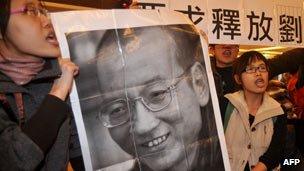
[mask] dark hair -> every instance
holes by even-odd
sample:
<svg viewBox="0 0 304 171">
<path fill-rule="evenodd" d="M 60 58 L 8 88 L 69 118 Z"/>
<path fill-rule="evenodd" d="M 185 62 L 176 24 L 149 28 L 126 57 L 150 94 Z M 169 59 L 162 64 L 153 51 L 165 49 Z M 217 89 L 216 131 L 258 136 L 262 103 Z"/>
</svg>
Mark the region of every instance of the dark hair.
<svg viewBox="0 0 304 171">
<path fill-rule="evenodd" d="M 11 0 L 1 0 L 0 3 L 0 30 L 3 38 L 5 37 L 7 26 L 9 21 L 10 13 Z"/>
<path fill-rule="evenodd" d="M 257 60 L 261 60 L 265 63 L 268 70 L 269 70 L 269 65 L 267 59 L 260 53 L 256 51 L 249 51 L 244 53 L 238 58 L 236 60 L 233 64 L 233 76 L 236 75 L 240 78 L 242 73 L 245 72 L 247 66 L 252 63 L 252 62 Z M 242 88 L 235 80 L 236 86 L 236 88 L 239 90 L 243 89 Z"/>
</svg>

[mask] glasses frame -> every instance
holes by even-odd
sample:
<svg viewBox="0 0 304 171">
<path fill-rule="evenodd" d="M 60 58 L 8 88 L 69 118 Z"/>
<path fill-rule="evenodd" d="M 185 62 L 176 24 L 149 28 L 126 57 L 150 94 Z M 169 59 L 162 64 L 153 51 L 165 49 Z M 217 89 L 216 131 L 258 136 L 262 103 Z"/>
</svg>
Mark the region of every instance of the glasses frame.
<svg viewBox="0 0 304 171">
<path fill-rule="evenodd" d="M 140 101 L 143 105 L 147 109 L 152 112 L 158 112 L 163 110 L 167 108 L 171 103 L 173 99 L 173 91 L 177 89 L 177 85 L 185 78 L 186 78 L 186 73 L 187 75 L 188 71 L 192 66 L 192 65 L 183 72 L 180 76 L 176 77 L 174 82 L 169 86 L 167 87 L 165 91 L 169 93 L 170 93 L 170 98 L 169 102 L 160 108 L 153 108 L 151 107 L 145 102 L 144 97 L 140 96 L 133 98 L 121 99 L 123 98 L 117 99 L 106 104 L 102 107 L 101 108 L 101 109 L 107 106 L 118 101 L 124 101 L 127 105 L 131 102 L 133 102 Z M 128 122 L 130 121 L 128 120 L 124 121 L 118 124 L 113 125 L 109 123 L 106 122 L 106 119 L 104 119 L 104 115 L 102 114 L 102 110 L 100 110 L 99 115 L 98 113 L 98 118 L 102 123 L 103 126 L 107 128 L 112 128 L 123 125 L 124 124 Z"/>
<path fill-rule="evenodd" d="M 263 67 L 265 66 L 256 66 L 258 67 L 253 66 L 250 68 L 254 68 L 254 72 L 250 72 L 248 71 L 249 69 L 248 70 L 249 66 L 246 66 L 245 70 L 243 71 L 248 74 L 252 74 L 257 73 L 257 71 L 261 72 L 262 73 L 268 72 L 268 67 L 265 65 L 266 70 L 264 71 L 259 68 Z"/>
<path fill-rule="evenodd" d="M 26 6 L 24 6 L 18 9 L 15 9 L 11 10 L 10 14 L 12 15 L 19 14 L 25 14 L 29 16 L 41 17 L 42 15 L 48 18 L 49 16 L 49 12 L 46 8 L 42 7 L 33 7 L 35 12 L 35 14 L 34 15 L 30 15 L 27 11 L 28 11 L 28 7 Z"/>
</svg>

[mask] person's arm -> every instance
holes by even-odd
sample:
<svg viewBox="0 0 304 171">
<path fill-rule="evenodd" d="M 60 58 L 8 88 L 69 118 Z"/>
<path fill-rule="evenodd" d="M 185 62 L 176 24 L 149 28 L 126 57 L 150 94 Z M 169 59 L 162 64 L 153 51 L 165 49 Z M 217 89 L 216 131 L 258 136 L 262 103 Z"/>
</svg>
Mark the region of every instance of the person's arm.
<svg viewBox="0 0 304 171">
<path fill-rule="evenodd" d="M 69 106 L 64 101 L 70 90 L 73 81 L 73 77 L 78 73 L 78 67 L 68 60 L 61 60 L 61 64 L 62 73 L 61 77 L 56 80 L 50 92 L 46 97 L 38 109 L 35 115 L 25 124 L 21 130 L 17 123 L 12 121 L 8 116 L 10 116 L 1 104 L 0 109 L 0 170 L 35 170 L 36 168 L 44 158 L 45 155 L 56 139 L 58 131 L 67 115 L 71 113 Z"/>
<path fill-rule="evenodd" d="M 59 129 L 61 125 L 68 115 L 72 113 L 69 106 L 64 102 L 69 93 L 72 86 L 74 76 L 78 73 L 79 68 L 73 63 L 69 59 L 65 59 L 59 58 L 59 63 L 62 73 L 62 74 L 59 78 L 55 80 L 50 92 L 46 97 L 38 109 L 35 115 L 24 125 L 23 129 L 24 133 L 30 137 L 43 151 L 45 155 L 54 142 L 56 138 Z"/>
<path fill-rule="evenodd" d="M 57 97 L 52 95 L 47 95 L 40 106 L 36 113 L 22 128 L 23 132 L 37 144 L 45 154 L 47 153 L 50 148 L 53 144 L 57 136 L 59 128 L 69 115 L 72 113 L 69 106 L 63 101 Z"/>
<path fill-rule="evenodd" d="M 287 132 L 287 117 L 285 113 L 284 115 L 282 115 L 278 116 L 276 121 L 274 124 L 274 131 L 272 137 L 271 142 L 266 152 L 259 158 L 259 162 L 263 163 L 266 166 L 267 170 L 270 170 L 278 166 L 284 155 L 284 148 L 286 143 L 285 143 Z"/>
<path fill-rule="evenodd" d="M 268 60 L 269 64 L 270 74 L 270 78 L 272 78 L 278 75 L 286 72 L 290 72 L 292 73 L 297 72 L 298 69 L 301 64 L 304 64 L 304 48 L 297 48 L 295 49 L 289 50 L 282 54 L 277 56 L 274 58 Z"/>
</svg>

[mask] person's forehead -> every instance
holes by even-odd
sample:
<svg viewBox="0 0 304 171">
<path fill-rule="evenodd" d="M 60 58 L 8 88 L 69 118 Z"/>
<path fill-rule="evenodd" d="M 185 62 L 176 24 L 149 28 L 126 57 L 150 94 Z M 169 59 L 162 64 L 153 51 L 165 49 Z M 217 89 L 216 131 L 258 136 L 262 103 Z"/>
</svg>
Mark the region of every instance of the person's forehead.
<svg viewBox="0 0 304 171">
<path fill-rule="evenodd" d="M 125 86 L 127 87 L 138 86 L 155 79 L 156 78 L 164 79 L 168 79 L 172 78 L 179 73 L 181 73 L 181 68 L 178 64 L 175 57 L 176 53 L 176 48 L 172 42 L 168 39 L 150 34 L 152 32 L 147 32 L 129 41 L 122 47 L 123 51 L 115 50 L 111 52 L 113 54 L 108 54 L 109 51 L 105 53 L 109 56 L 105 56 L 105 60 L 99 60 L 98 65 L 98 70 L 99 80 L 104 88 L 109 87 L 109 84 L 104 84 L 111 82 L 116 82 L 116 89 L 122 88 Z M 114 41 L 111 46 L 116 46 Z"/>
<path fill-rule="evenodd" d="M 98 76 L 100 85 L 104 88 L 112 86 L 111 90 L 112 89 L 121 89 L 124 87 L 129 87 L 138 86 L 160 80 L 164 80 L 174 78 L 175 74 L 177 76 L 181 69 L 176 62 L 176 61 L 166 57 L 161 57 L 158 59 L 147 54 L 143 56 L 135 56 L 131 57 L 129 56 L 124 59 L 118 60 L 108 61 L 105 63 L 99 63 L 98 68 Z"/>
<path fill-rule="evenodd" d="M 11 9 L 13 9 L 17 8 L 21 6 L 25 6 L 27 4 L 27 0 L 11 0 Z"/>
<path fill-rule="evenodd" d="M 12 0 L 11 3 L 11 7 L 14 8 L 21 6 L 24 6 L 29 4 L 38 5 L 40 4 L 40 1 L 34 0 Z"/>
<path fill-rule="evenodd" d="M 249 66 L 254 66 L 263 65 L 264 64 L 265 66 L 265 62 L 263 60 L 256 58 L 252 58 L 251 62 L 250 62 Z"/>
<path fill-rule="evenodd" d="M 237 44 L 214 44 L 214 47 L 218 48 L 231 47 L 239 47 L 239 45 Z"/>
</svg>

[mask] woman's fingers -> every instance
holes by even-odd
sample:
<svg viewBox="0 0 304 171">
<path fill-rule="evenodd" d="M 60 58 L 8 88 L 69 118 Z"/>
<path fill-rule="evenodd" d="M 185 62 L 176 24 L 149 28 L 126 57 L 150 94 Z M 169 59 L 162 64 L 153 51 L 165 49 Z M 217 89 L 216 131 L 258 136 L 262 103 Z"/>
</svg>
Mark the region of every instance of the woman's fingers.
<svg viewBox="0 0 304 171">
<path fill-rule="evenodd" d="M 68 59 L 64 59 L 60 58 L 59 61 L 62 73 L 60 78 L 56 79 L 50 93 L 51 94 L 63 100 L 65 100 L 71 89 L 73 81 L 74 76 L 76 76 L 79 72 L 79 67 Z"/>
</svg>

